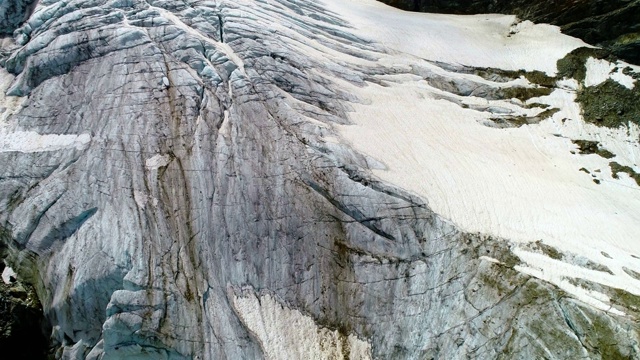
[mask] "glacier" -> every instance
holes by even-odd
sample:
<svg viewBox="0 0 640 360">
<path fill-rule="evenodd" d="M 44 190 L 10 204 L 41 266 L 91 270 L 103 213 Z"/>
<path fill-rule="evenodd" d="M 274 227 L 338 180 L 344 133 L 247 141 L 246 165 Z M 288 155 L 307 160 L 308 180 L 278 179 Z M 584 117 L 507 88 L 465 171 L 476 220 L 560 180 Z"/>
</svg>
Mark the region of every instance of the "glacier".
<svg viewBox="0 0 640 360">
<path fill-rule="evenodd" d="M 586 116 L 585 92 L 612 88 L 634 100 L 640 67 L 601 55 L 595 48 L 553 26 L 522 21 L 511 15 L 453 15 L 408 13 L 372 0 L 83 0 L 40 0 L 30 4 L 10 0 L 0 7 L 0 104 L 0 254 L 24 287 L 32 287 L 41 305 L 51 355 L 58 359 L 278 359 L 283 358 L 364 359 L 500 359 L 635 358 L 639 356 L 640 274 L 640 184 L 637 180 L 640 133 L 637 121 L 606 127 L 617 112 Z"/>
</svg>

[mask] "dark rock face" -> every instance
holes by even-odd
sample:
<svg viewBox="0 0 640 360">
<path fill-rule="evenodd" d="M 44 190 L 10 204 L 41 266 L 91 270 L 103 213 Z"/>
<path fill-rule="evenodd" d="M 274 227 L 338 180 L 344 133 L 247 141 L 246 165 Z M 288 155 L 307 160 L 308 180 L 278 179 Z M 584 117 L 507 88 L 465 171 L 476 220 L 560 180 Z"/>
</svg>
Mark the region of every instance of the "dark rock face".
<svg viewBox="0 0 640 360">
<path fill-rule="evenodd" d="M 6 34 L 10 34 L 27 18 L 33 0 L 3 0 L 0 4 L 0 35 Z"/>
<path fill-rule="evenodd" d="M 47 359 L 48 342 L 45 336 L 45 324 L 41 306 L 32 287 L 12 278 L 10 285 L 0 281 L 0 348 L 5 356 L 15 359 Z M 0 268 L 4 268 L 3 264 Z"/>
<path fill-rule="evenodd" d="M 634 0 L 621 0 L 607 1 L 599 0 L 577 1 L 569 0 L 547 1 L 536 1 L 518 0 L 514 1 L 498 0 L 480 0 L 452 1 L 430 0 L 379 0 L 385 3 L 406 10 L 439 13 L 464 14 L 495 13 L 515 14 L 522 19 L 542 23 L 548 23 L 560 26 L 564 33 L 580 38 L 588 43 L 607 48 L 617 56 L 633 63 L 640 63 L 640 1 Z"/>
</svg>

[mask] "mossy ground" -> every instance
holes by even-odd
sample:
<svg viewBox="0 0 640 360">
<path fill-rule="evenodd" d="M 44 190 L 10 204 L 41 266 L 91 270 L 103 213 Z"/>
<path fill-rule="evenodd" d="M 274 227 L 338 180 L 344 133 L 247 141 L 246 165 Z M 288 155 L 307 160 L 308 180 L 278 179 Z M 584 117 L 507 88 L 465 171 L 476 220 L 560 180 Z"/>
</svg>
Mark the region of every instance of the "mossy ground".
<svg viewBox="0 0 640 360">
<path fill-rule="evenodd" d="M 501 94 L 504 99 L 508 99 L 515 98 L 523 102 L 528 100 L 532 98 L 546 96 L 553 92 L 553 88 L 541 87 L 534 87 L 530 88 L 524 87 L 508 87 L 502 89 Z"/>
<path fill-rule="evenodd" d="M 542 241 L 536 241 L 535 243 L 531 244 L 532 248 L 540 250 L 542 253 L 553 259 L 558 260 L 562 260 L 563 256 L 561 252 L 557 249 L 555 247 L 544 244 Z"/>
<path fill-rule="evenodd" d="M 609 79 L 601 84 L 589 87 L 581 86 L 577 93 L 576 101 L 581 105 L 585 121 L 601 126 L 616 128 L 622 125 L 626 125 L 631 122 L 640 125 L 640 86 L 636 86 L 632 89 L 627 88 L 615 81 Z M 603 59 L 613 63 L 618 60 L 606 50 L 582 47 L 573 51 L 557 62 L 558 72 L 558 78 L 574 78 L 584 85 L 587 69 L 585 64 L 588 58 Z M 637 79 L 640 75 L 635 73 L 629 68 L 625 68 L 622 72 Z"/>
<path fill-rule="evenodd" d="M 500 96 L 505 99 L 512 98 L 524 101 L 537 97 L 549 95 L 555 88 L 557 81 L 564 78 L 573 78 L 583 85 L 587 72 L 586 63 L 588 58 L 602 59 L 611 62 L 619 60 L 608 51 L 602 49 L 582 47 L 571 52 L 557 62 L 558 71 L 557 76 L 551 76 L 539 71 L 508 71 L 490 68 L 482 68 L 476 69 L 475 74 L 489 80 L 503 82 L 523 77 L 537 87 L 510 87 L 501 89 Z M 585 121 L 601 126 L 616 128 L 622 125 L 626 126 L 630 122 L 640 125 L 640 85 L 630 89 L 610 79 L 601 84 L 589 87 L 581 86 L 577 92 L 576 101 L 580 104 Z M 623 73 L 640 80 L 640 74 L 635 73 L 628 67 L 623 69 Z M 536 116 L 542 120 L 554 114 L 550 113 Z M 520 124 L 531 123 L 528 119 L 520 119 Z M 518 126 L 518 118 L 511 122 Z M 540 107 L 536 104 L 532 104 L 527 107 Z"/>
<path fill-rule="evenodd" d="M 612 171 L 612 176 L 613 178 L 618 179 L 619 177 L 618 173 L 624 173 L 628 174 L 631 178 L 635 180 L 638 185 L 640 186 L 640 173 L 638 173 L 632 168 L 628 166 L 624 166 L 616 162 L 610 162 L 610 166 Z"/>
<path fill-rule="evenodd" d="M 504 70 L 493 68 L 477 68 L 473 73 L 487 80 L 498 82 L 506 82 L 523 77 L 527 79 L 535 87 L 525 87 L 521 86 L 505 87 L 501 89 L 498 95 L 499 99 L 510 99 L 515 98 L 523 102 L 532 98 L 546 96 L 552 93 L 557 80 L 555 77 L 551 77 L 540 71 L 527 71 L 523 70 L 515 71 Z M 533 104 L 526 107 L 540 107 L 545 108 L 549 105 L 541 104 Z"/>
<path fill-rule="evenodd" d="M 609 159 L 615 157 L 615 154 L 608 150 L 602 147 L 598 141 L 582 140 L 573 140 L 572 142 L 577 145 L 581 154 L 596 154 L 604 158 Z"/>
<path fill-rule="evenodd" d="M 563 58 L 557 61 L 557 66 L 558 70 L 557 79 L 568 78 L 573 78 L 582 83 L 585 79 L 587 70 L 585 64 L 588 58 L 592 57 L 596 59 L 604 59 L 610 61 L 615 61 L 615 58 L 606 50 L 594 48 L 581 47 L 572 51 Z"/>
<path fill-rule="evenodd" d="M 601 84 L 590 87 L 583 87 L 578 91 L 576 100 L 582 106 L 584 120 L 597 125 L 615 128 L 630 123 L 634 123 L 640 126 L 640 85 L 631 90 L 610 79 Z"/>
</svg>

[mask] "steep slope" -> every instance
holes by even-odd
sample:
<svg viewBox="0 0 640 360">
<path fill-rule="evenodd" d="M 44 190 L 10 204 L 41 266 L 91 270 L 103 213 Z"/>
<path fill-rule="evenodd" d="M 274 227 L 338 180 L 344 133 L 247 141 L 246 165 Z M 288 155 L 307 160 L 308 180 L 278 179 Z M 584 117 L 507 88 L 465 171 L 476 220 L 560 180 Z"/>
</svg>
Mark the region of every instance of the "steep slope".
<svg viewBox="0 0 640 360">
<path fill-rule="evenodd" d="M 497 0 L 466 0 L 452 1 L 430 0 L 379 0 L 382 2 L 405 10 L 420 11 L 435 13 L 464 14 L 476 14 L 491 13 L 514 14 L 522 19 L 542 23 L 548 23 L 560 26 L 564 33 L 580 38 L 591 44 L 606 47 L 619 57 L 635 63 L 640 63 L 640 1 L 634 0 L 621 0 L 603 1 L 597 0 L 575 1 L 571 0 L 547 1 L 539 1 L 517 0 L 513 1 Z"/>
<path fill-rule="evenodd" d="M 571 156 L 571 135 L 593 136 L 614 152 L 620 165 L 633 169 L 639 130 L 630 123 L 625 131 L 585 126 L 570 91 L 584 85 L 569 79 L 540 86 L 514 74 L 522 68 L 542 79 L 556 71 L 555 61 L 584 44 L 548 26 L 514 25 L 511 16 L 465 17 L 406 14 L 371 1 L 304 1 L 42 0 L 27 21 L 3 42 L 0 104 L 0 220 L 6 260 L 22 280 L 36 286 L 58 358 L 116 359 L 126 357 L 145 359 L 299 358 L 310 354 L 319 358 L 632 358 L 638 356 L 639 250 L 627 239 L 637 234 L 638 186 L 623 175 L 598 188 L 579 166 L 603 167 L 599 156 Z M 586 200 L 585 190 L 595 198 L 564 214 L 565 203 Z M 553 45 L 543 52 L 531 41 L 542 34 Z M 622 227 L 603 239 L 594 231 L 610 225 Z M 442 33 L 420 42 L 417 34 L 439 29 Z M 542 115 L 545 101 L 558 109 L 555 115 Z M 512 185 L 502 178 L 512 162 Z M 561 169 L 542 173 L 555 162 Z M 612 206 L 600 199 L 613 197 Z"/>
</svg>

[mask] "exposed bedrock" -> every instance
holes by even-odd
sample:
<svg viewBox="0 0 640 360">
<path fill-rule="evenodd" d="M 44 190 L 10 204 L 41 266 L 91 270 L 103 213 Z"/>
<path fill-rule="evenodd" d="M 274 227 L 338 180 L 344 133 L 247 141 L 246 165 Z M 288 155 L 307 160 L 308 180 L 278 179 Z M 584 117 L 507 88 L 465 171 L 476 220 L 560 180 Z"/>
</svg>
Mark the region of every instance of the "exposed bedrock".
<svg viewBox="0 0 640 360">
<path fill-rule="evenodd" d="M 568 0 L 552 1 L 537 1 L 517 0 L 513 1 L 497 0 L 470 0 L 452 1 L 430 0 L 378 0 L 384 3 L 406 10 L 439 13 L 464 14 L 498 13 L 515 14 L 521 19 L 541 23 L 548 23 L 560 26 L 563 32 L 572 36 L 578 37 L 591 44 L 604 47 L 608 49 L 617 56 L 633 63 L 640 63 L 640 1 L 634 0 L 621 0 L 607 1 L 599 0 L 577 1 Z"/>
<path fill-rule="evenodd" d="M 402 190 L 374 180 L 368 169 L 383 166 L 335 140 L 334 124 L 346 123 L 351 104 L 362 100 L 340 89 L 344 81 L 363 86 L 368 77 L 389 71 L 374 62 L 383 49 L 351 34 L 346 22 L 312 1 L 41 0 L 30 19 L 14 32 L 16 45 L 3 60 L 2 79 L 9 97 L 3 99 L 2 130 L 13 135 L 0 150 L 0 223 L 11 251 L 6 261 L 36 288 L 49 326 L 57 359 L 259 359 L 271 354 L 251 315 L 267 310 L 250 308 L 261 302 L 240 300 L 265 297 L 312 320 L 318 327 L 336 331 L 331 339 L 354 337 L 367 343 L 374 358 L 506 359 L 638 357 L 639 350 L 636 317 L 612 315 L 581 303 L 554 286 L 513 270 L 518 261 L 505 241 L 462 232 L 430 210 L 426 202 Z M 432 85 L 460 93 L 472 83 L 441 81 L 434 74 Z M 353 339 L 328 352 L 348 358 Z"/>
<path fill-rule="evenodd" d="M 3 0 L 0 4 L 0 35 L 11 34 L 28 16 L 31 9 L 31 5 L 35 0 Z"/>
<path fill-rule="evenodd" d="M 0 245 L 0 347 L 5 355 L 19 360 L 40 359 L 45 358 L 47 352 L 48 338 L 50 329 L 46 328 L 47 324 L 44 320 L 41 306 L 34 288 L 29 285 L 29 281 L 22 281 L 12 269 L 6 267 L 3 261 L 7 250 L 4 244 L 8 239 L 4 239 Z M 0 232 L 0 238 L 6 236 L 6 232 Z M 24 343 L 30 346 L 24 347 Z"/>
</svg>

